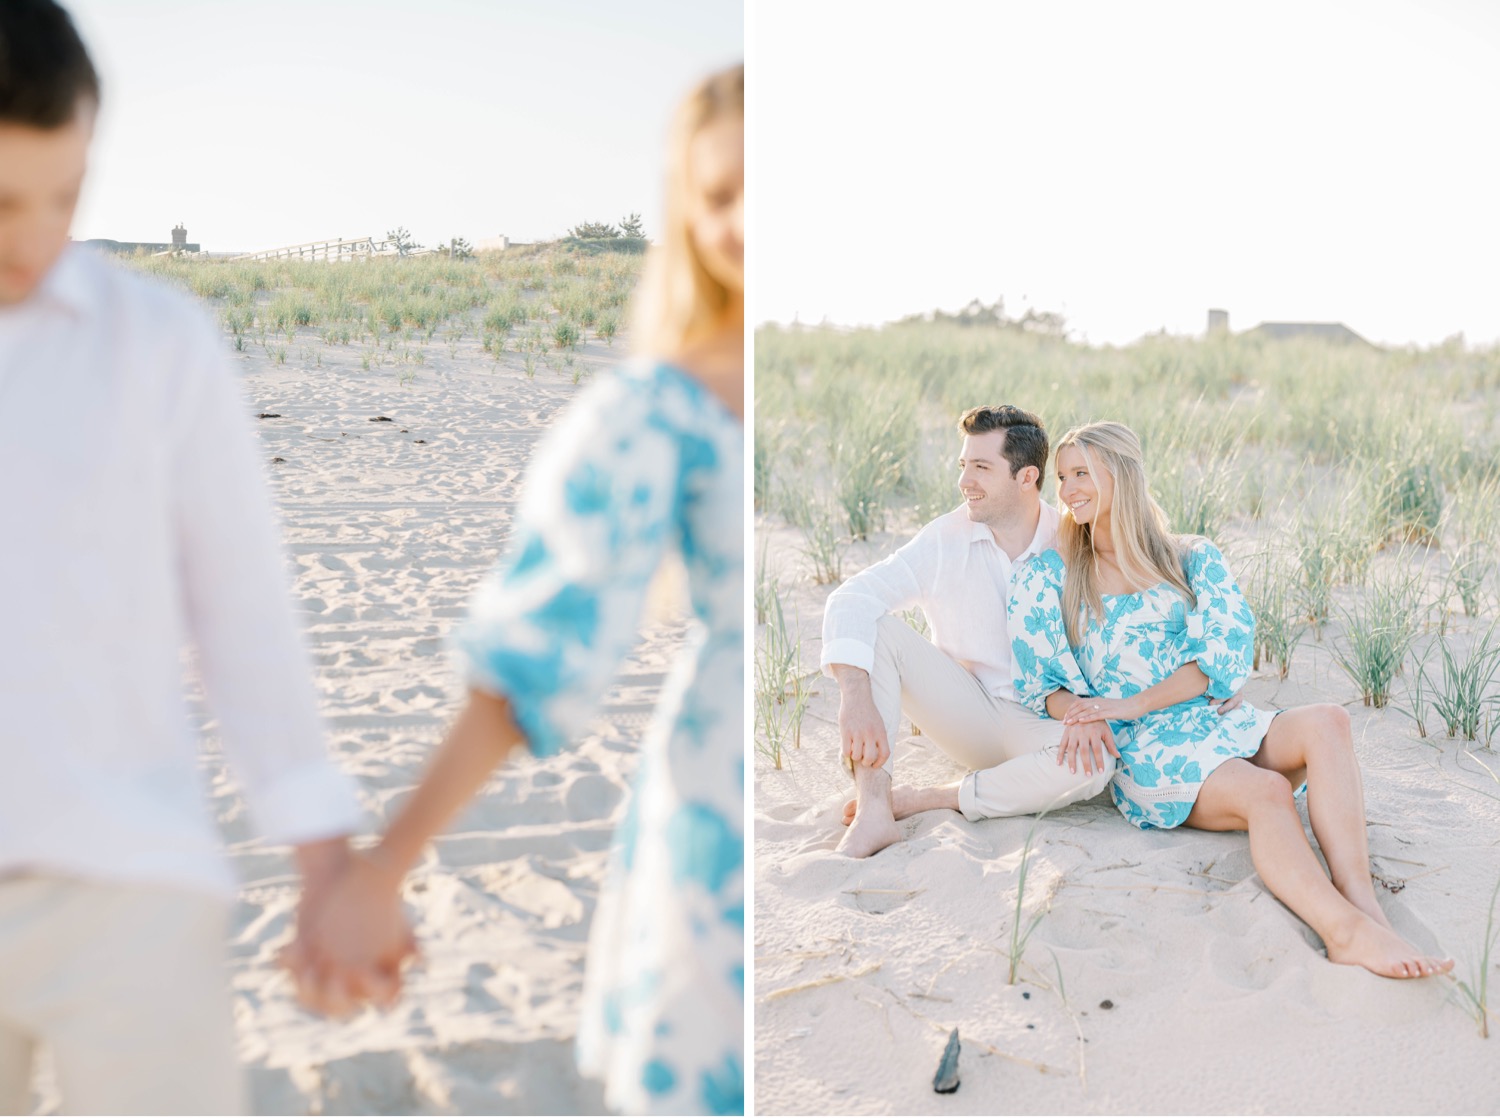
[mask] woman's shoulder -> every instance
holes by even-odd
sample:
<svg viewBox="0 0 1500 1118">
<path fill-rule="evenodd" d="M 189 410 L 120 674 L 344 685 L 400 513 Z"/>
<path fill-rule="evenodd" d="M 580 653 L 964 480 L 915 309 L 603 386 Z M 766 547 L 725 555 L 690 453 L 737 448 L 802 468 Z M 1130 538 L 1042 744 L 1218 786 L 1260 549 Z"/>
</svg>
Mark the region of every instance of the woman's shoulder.
<svg viewBox="0 0 1500 1118">
<path fill-rule="evenodd" d="M 1184 572 L 1190 581 L 1205 577 L 1215 581 L 1228 577 L 1228 567 L 1224 555 L 1214 542 L 1205 537 L 1197 535 L 1182 535 L 1177 541 Z"/>
<path fill-rule="evenodd" d="M 611 379 L 618 383 L 621 391 L 633 397 L 637 405 L 650 411 L 662 425 L 701 431 L 720 428 L 728 429 L 739 426 L 738 421 L 711 390 L 681 364 L 662 358 L 638 357 L 624 363 L 616 369 Z"/>
<path fill-rule="evenodd" d="M 1028 559 L 1017 573 L 1017 580 L 1029 586 L 1039 589 L 1046 587 L 1060 589 L 1065 578 L 1066 570 L 1062 556 L 1056 548 L 1050 548 Z"/>
</svg>

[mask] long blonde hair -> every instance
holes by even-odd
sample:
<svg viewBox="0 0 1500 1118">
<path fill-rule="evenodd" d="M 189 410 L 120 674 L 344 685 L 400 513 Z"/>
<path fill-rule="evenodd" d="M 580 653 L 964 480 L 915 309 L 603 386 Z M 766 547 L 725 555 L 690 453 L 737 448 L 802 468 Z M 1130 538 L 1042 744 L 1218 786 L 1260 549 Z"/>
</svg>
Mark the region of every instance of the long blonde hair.
<svg viewBox="0 0 1500 1118">
<path fill-rule="evenodd" d="M 1103 421 L 1069 429 L 1056 446 L 1057 457 L 1067 448 L 1076 448 L 1084 457 L 1096 487 L 1101 467 L 1112 476 L 1114 488 L 1109 527 L 1116 563 L 1128 584 L 1145 588 L 1167 582 L 1181 593 L 1191 609 L 1197 604 L 1184 572 L 1184 548 L 1194 537 L 1180 537 L 1172 533 L 1165 513 L 1147 489 L 1141 443 L 1134 432 L 1121 423 Z M 1071 646 L 1081 645 L 1086 612 L 1102 624 L 1106 618 L 1099 583 L 1092 522 L 1079 525 L 1059 496 L 1059 550 L 1067 566 L 1062 599 L 1065 626 Z"/>
<path fill-rule="evenodd" d="M 639 351 L 658 355 L 676 353 L 715 334 L 743 305 L 743 290 L 732 290 L 708 273 L 701 260 L 689 228 L 693 187 L 689 171 L 689 147 L 699 132 L 722 116 L 744 114 L 744 68 L 741 64 L 705 78 L 681 103 L 672 122 L 669 139 L 664 225 L 661 243 L 652 250 L 637 292 L 632 335 Z"/>
</svg>

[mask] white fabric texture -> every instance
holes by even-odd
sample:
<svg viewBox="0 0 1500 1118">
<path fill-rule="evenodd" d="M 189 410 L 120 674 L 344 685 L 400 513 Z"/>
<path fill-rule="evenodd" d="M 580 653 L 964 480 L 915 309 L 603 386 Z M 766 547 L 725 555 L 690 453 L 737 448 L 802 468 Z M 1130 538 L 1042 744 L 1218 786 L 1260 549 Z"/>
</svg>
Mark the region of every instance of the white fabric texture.
<svg viewBox="0 0 1500 1118">
<path fill-rule="evenodd" d="M 932 643 L 974 675 L 993 697 L 1015 700 L 1007 604 L 1012 577 L 1028 558 L 1056 546 L 1059 513 L 1043 502 L 1034 539 L 1013 562 L 985 525 L 971 521 L 963 505 L 933 520 L 897 552 L 844 582 L 827 599 L 823 622 L 821 667 L 831 677 L 831 664 L 847 664 L 869 672 L 874 664 L 877 622 L 883 615 L 919 606 L 930 625 Z"/>
<path fill-rule="evenodd" d="M 183 694 L 182 649 L 193 645 L 226 752 L 263 836 L 287 844 L 351 832 L 361 818 L 350 783 L 327 754 L 306 652 L 290 605 L 285 561 L 253 435 L 219 333 L 189 298 L 114 266 L 71 246 L 33 297 L 0 311 L 0 503 L 9 532 L 0 552 L 0 584 L 11 588 L 0 661 L 0 876 L 26 870 L 95 879 L 153 882 L 229 895 L 233 889 L 199 775 L 199 742 L 188 724 Z"/>
</svg>

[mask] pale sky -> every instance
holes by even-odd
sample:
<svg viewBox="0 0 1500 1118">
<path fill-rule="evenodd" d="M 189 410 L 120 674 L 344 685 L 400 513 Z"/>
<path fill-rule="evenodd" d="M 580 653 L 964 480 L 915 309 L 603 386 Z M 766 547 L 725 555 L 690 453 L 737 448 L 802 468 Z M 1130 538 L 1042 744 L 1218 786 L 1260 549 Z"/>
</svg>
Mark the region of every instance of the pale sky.
<svg viewBox="0 0 1500 1118">
<path fill-rule="evenodd" d="M 1341 321 L 1376 342 L 1429 344 L 1462 330 L 1471 344 L 1500 341 L 1500 4 L 1489 0 L 1190 0 L 831 2 L 756 0 L 749 13 L 753 69 L 751 313 L 754 321 L 867 324 L 1003 296 L 1012 315 L 1027 307 L 1064 312 L 1076 336 L 1095 343 L 1126 343 L 1151 330 L 1201 333 L 1209 307 L 1226 308 L 1234 331 L 1265 321 Z"/>
<path fill-rule="evenodd" d="M 503 235 L 522 241 L 556 236 L 584 220 L 614 221 L 640 211 L 649 236 L 659 232 L 664 142 L 671 109 L 701 75 L 744 58 L 744 9 L 739 0 L 337 0 L 65 0 L 103 76 L 105 105 L 74 236 L 164 242 L 179 220 L 207 251 L 249 250 L 317 239 L 377 235 L 404 224 L 424 244 Z"/>
</svg>

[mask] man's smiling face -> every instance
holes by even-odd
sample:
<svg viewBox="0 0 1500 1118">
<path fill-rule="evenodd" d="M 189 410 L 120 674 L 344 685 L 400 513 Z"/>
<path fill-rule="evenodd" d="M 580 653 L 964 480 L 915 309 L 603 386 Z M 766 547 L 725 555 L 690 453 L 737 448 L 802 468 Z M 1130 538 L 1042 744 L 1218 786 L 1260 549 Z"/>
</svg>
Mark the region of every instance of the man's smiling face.
<svg viewBox="0 0 1500 1118">
<path fill-rule="evenodd" d="M 1014 476 L 1003 452 L 1006 432 L 1002 429 L 982 433 L 965 435 L 959 461 L 960 471 L 959 486 L 971 521 L 993 526 L 1018 513 L 1024 506 L 1024 485 L 1018 476 Z"/>
</svg>

